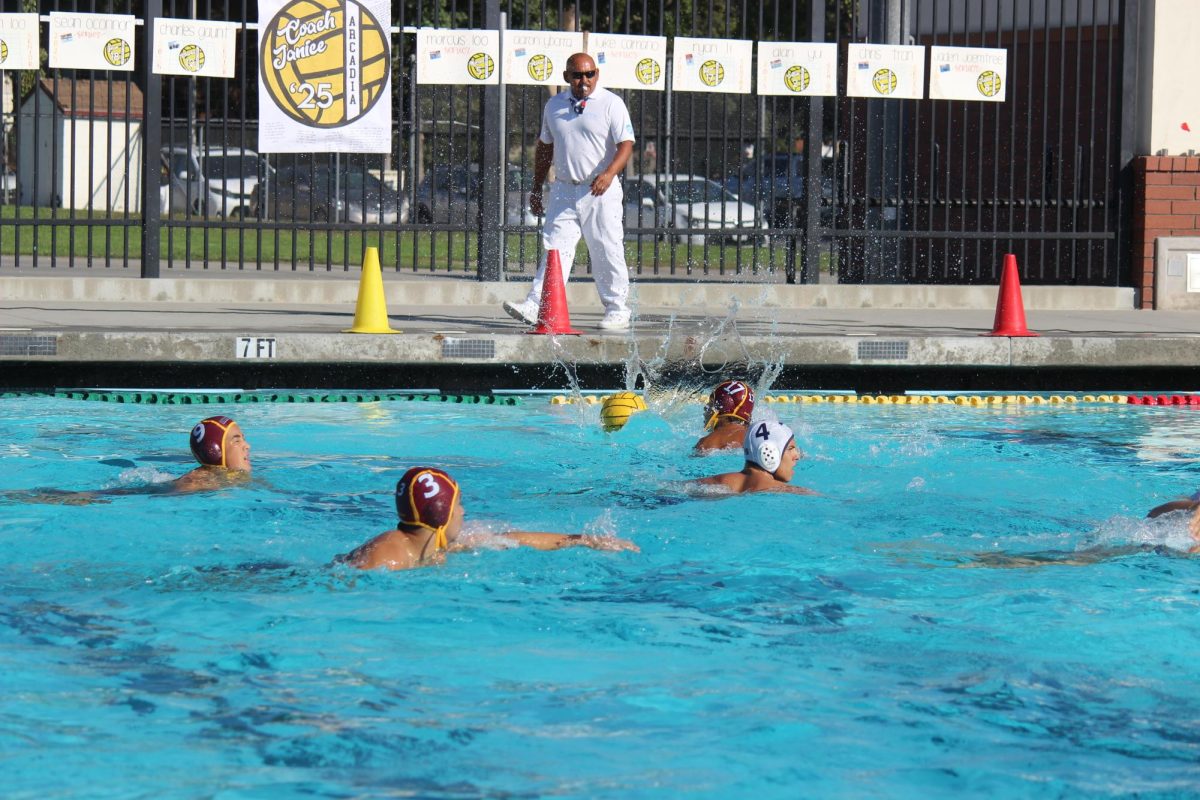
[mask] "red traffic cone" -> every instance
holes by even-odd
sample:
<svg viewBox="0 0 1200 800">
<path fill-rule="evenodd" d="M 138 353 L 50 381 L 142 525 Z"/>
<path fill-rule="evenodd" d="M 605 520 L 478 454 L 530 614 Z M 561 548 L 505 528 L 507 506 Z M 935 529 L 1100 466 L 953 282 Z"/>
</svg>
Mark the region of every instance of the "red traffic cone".
<svg viewBox="0 0 1200 800">
<path fill-rule="evenodd" d="M 538 327 L 526 333 L 535 334 L 564 334 L 579 335 L 581 332 L 571 328 L 559 252 L 550 249 L 547 253 L 547 262 L 538 318 Z"/>
<path fill-rule="evenodd" d="M 993 330 L 987 335 L 1013 337 L 1035 337 L 1039 334 L 1027 330 L 1016 257 L 1014 254 L 1006 254 L 1003 269 Z"/>
</svg>

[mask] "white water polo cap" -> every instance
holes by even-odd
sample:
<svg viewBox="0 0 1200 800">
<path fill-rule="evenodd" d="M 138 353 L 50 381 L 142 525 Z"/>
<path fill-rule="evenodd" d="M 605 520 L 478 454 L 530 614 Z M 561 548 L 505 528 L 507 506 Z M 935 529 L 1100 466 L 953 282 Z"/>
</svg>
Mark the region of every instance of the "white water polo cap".
<svg viewBox="0 0 1200 800">
<path fill-rule="evenodd" d="M 784 452 L 789 444 L 794 438 L 794 434 L 790 428 L 783 424 L 775 421 L 763 421 L 751 425 L 744 440 L 744 453 L 746 461 L 753 463 L 770 473 L 774 474 L 781 464 Z"/>
</svg>

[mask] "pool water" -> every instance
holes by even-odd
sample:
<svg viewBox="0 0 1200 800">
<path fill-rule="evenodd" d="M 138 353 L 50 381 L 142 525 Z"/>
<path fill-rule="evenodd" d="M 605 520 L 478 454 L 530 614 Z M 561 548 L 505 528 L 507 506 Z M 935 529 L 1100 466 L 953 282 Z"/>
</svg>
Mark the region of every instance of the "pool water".
<svg viewBox="0 0 1200 800">
<path fill-rule="evenodd" d="M 738 454 L 691 458 L 700 406 L 670 402 L 611 436 L 600 432 L 595 406 L 555 406 L 533 397 L 514 407 L 404 403 L 195 407 L 124 406 L 42 398 L 1 400 L 0 490 L 109 488 L 167 480 L 191 469 L 186 433 L 201 415 L 236 415 L 254 449 L 254 485 L 205 495 L 120 497 L 84 507 L 0 500 L 0 779 L 9 798 L 546 797 L 614 798 L 671 797 L 1184 796 L 1200 791 L 1200 691 L 1195 687 L 1200 575 L 1180 514 L 1145 522 L 1149 507 L 1197 490 L 1200 418 L 1191 408 L 761 405 L 795 428 L 805 456 L 794 480 L 821 495 L 688 498 L 676 482 L 741 467 Z M 416 571 L 359 573 L 329 563 L 395 522 L 392 487 L 415 464 L 440 465 L 460 480 L 469 519 L 478 527 L 620 534 L 638 543 L 641 554 L 487 548 Z"/>
</svg>

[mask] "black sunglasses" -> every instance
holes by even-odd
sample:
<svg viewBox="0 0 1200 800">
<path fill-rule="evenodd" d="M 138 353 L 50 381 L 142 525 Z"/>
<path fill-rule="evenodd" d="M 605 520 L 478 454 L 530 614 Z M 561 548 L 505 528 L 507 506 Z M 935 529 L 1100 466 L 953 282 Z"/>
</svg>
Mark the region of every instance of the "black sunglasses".
<svg viewBox="0 0 1200 800">
<path fill-rule="evenodd" d="M 572 80 L 579 80 L 584 78 L 591 79 L 595 78 L 597 74 L 597 70 L 593 69 L 588 71 L 575 71 L 569 74 Z"/>
</svg>

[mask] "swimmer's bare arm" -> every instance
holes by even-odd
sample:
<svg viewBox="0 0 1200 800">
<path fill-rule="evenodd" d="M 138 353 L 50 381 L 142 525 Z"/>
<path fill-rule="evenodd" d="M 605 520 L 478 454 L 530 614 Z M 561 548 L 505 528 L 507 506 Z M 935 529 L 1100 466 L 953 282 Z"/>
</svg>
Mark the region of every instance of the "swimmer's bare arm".
<svg viewBox="0 0 1200 800">
<path fill-rule="evenodd" d="M 1147 515 L 1147 518 L 1154 518 L 1173 511 L 1186 510 L 1190 511 L 1200 508 L 1200 501 L 1197 501 L 1188 499 L 1172 501 L 1158 506 L 1150 510 Z"/>
<path fill-rule="evenodd" d="M 538 532 L 512 531 L 502 535 L 524 546 L 545 551 L 583 546 L 598 550 L 641 552 L 633 542 L 612 536 L 578 535 Z"/>
</svg>

